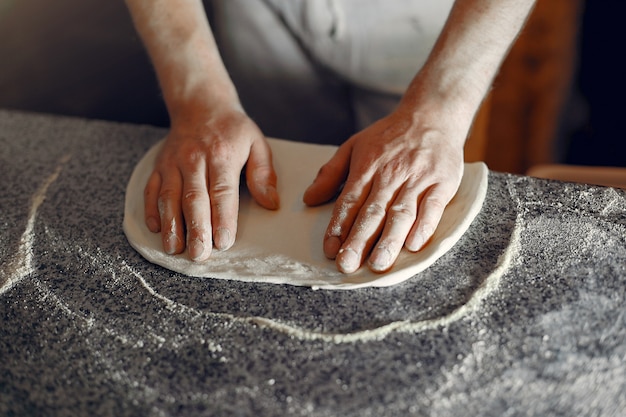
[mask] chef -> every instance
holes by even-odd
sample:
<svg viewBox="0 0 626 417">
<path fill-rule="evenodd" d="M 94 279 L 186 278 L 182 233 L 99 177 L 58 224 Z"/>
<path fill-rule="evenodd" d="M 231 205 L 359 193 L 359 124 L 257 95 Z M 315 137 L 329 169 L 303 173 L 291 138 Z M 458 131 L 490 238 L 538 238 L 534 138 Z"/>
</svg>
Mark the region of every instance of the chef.
<svg viewBox="0 0 626 417">
<path fill-rule="evenodd" d="M 340 145 L 334 156 L 320 168 L 318 176 L 304 192 L 304 203 L 313 206 L 335 199 L 333 213 L 322 243 L 324 252 L 344 274 L 353 272 L 364 264 L 377 273 L 390 269 L 402 248 L 418 252 L 434 233 L 444 209 L 458 189 L 463 172 L 463 146 L 475 116 L 506 53 L 520 31 L 535 1 L 525 0 L 214 0 L 209 9 L 210 20 L 201 0 L 125 0 L 156 71 L 171 121 L 170 131 L 145 189 L 145 221 L 150 231 L 161 234 L 164 252 L 173 255 L 187 250 L 192 260 L 205 261 L 213 250 L 227 250 L 236 242 L 239 182 L 243 170 L 250 193 L 260 205 L 270 210 L 279 208 L 280 201 L 267 136 Z"/>
</svg>

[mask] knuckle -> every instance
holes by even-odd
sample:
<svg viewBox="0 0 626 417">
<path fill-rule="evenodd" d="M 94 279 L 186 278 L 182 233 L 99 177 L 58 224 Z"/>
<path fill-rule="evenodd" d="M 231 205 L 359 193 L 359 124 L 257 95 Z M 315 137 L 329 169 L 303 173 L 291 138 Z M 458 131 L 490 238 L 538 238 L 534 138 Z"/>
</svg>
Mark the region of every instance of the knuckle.
<svg viewBox="0 0 626 417">
<path fill-rule="evenodd" d="M 341 207 L 350 208 L 358 204 L 361 198 L 359 194 L 355 193 L 348 192 L 343 194 L 338 198 L 337 205 Z"/>
<path fill-rule="evenodd" d="M 389 184 L 395 181 L 400 178 L 408 177 L 408 167 L 400 161 L 396 160 L 391 160 L 383 166 L 379 168 L 378 177 L 378 181 L 384 184 Z"/>
<path fill-rule="evenodd" d="M 226 141 L 217 140 L 212 143 L 209 150 L 209 154 L 212 161 L 217 162 L 223 162 L 231 160 L 233 152 L 233 146 Z"/>
<path fill-rule="evenodd" d="M 183 197 L 183 201 L 186 202 L 192 202 L 196 201 L 201 200 L 206 196 L 206 192 L 202 190 L 197 188 L 193 188 L 193 189 L 186 190 L 186 191 Z"/>
<path fill-rule="evenodd" d="M 191 150 L 193 151 L 185 152 L 182 156 L 182 160 L 185 165 L 193 167 L 197 166 L 204 157 L 203 153 L 199 150 Z"/>
<path fill-rule="evenodd" d="M 170 188 L 162 188 L 159 193 L 159 195 L 158 200 L 163 203 L 172 201 L 176 199 L 177 198 L 177 194 L 175 190 Z"/>
<path fill-rule="evenodd" d="M 416 219 L 416 212 L 415 207 L 402 203 L 398 203 L 391 206 L 389 210 L 389 214 L 392 219 Z"/>
<path fill-rule="evenodd" d="M 446 206 L 447 206 L 447 202 L 437 196 L 430 196 L 428 197 L 427 197 L 424 203 L 428 209 L 432 212 L 439 213 L 443 212 Z"/>
<path fill-rule="evenodd" d="M 210 226 L 203 222 L 195 220 L 191 220 L 187 226 L 188 232 L 194 237 L 205 237 L 211 230 Z"/>
<path fill-rule="evenodd" d="M 222 179 L 223 180 L 217 180 L 211 183 L 210 188 L 210 193 L 211 197 L 216 198 L 229 197 L 227 196 L 235 195 L 236 191 L 234 187 L 226 180 Z"/>
<path fill-rule="evenodd" d="M 373 217 L 377 218 L 384 217 L 386 213 L 386 211 L 385 207 L 380 204 L 376 202 L 374 203 L 368 204 L 365 208 L 365 214 L 368 218 Z"/>
</svg>

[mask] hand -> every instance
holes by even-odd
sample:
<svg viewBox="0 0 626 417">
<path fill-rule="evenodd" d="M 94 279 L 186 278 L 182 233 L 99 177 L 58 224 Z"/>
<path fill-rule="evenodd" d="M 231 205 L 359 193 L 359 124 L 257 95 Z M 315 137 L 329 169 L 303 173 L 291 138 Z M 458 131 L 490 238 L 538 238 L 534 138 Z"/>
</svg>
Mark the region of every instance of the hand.
<svg viewBox="0 0 626 417">
<path fill-rule="evenodd" d="M 179 254 L 187 247 L 191 260 L 204 261 L 210 256 L 213 246 L 220 251 L 232 247 L 236 237 L 239 199 L 239 181 L 242 168 L 246 165 L 246 181 L 251 194 L 260 205 L 268 209 L 276 209 L 279 205 L 279 199 L 276 189 L 276 175 L 272 165 L 270 149 L 263 135 L 255 123 L 238 108 L 226 108 L 208 114 L 201 112 L 197 115 L 186 115 L 184 120 L 173 121 L 171 132 L 167 137 L 145 189 L 145 222 L 152 232 L 161 232 L 164 251 L 169 254 Z"/>
<path fill-rule="evenodd" d="M 339 270 L 345 273 L 355 272 L 369 255 L 368 267 L 375 272 L 383 272 L 391 268 L 403 246 L 412 251 L 420 250 L 433 234 L 447 205 L 458 189 L 463 173 L 463 144 L 467 131 L 456 127 L 455 123 L 425 112 L 409 112 L 400 107 L 395 112 L 348 139 L 321 169 L 317 177 L 305 193 L 304 202 L 308 205 L 321 204 L 333 198 L 345 181 L 337 201 L 323 241 L 324 253 L 328 258 L 335 259 Z"/>
</svg>

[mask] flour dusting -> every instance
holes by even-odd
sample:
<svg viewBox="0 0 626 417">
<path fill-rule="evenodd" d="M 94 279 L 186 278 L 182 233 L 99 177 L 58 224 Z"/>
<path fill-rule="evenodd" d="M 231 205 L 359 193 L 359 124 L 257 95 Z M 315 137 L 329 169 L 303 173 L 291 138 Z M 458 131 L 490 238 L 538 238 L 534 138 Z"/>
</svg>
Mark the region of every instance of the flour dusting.
<svg viewBox="0 0 626 417">
<path fill-rule="evenodd" d="M 453 323 L 477 311 L 484 300 L 497 289 L 502 277 L 519 258 L 520 248 L 521 219 L 518 218 L 508 246 L 501 256 L 496 267 L 491 273 L 475 291 L 467 302 L 450 313 L 439 318 L 417 321 L 404 320 L 392 322 L 375 328 L 349 333 L 328 333 L 311 330 L 269 318 L 256 316 L 242 317 L 226 313 L 204 313 L 210 316 L 235 322 L 252 324 L 285 334 L 296 339 L 304 341 L 320 341 L 336 343 L 336 344 L 373 341 L 381 340 L 393 333 L 416 333 L 448 325 Z M 166 307 L 172 311 L 189 311 L 199 315 L 203 313 L 186 306 L 158 293 L 141 275 L 122 260 L 122 267 L 131 273 L 151 295 L 165 303 Z"/>
<path fill-rule="evenodd" d="M 33 264 L 33 247 L 35 238 L 34 234 L 34 230 L 38 209 L 45 200 L 48 189 L 58 178 L 64 166 L 71 157 L 67 155 L 62 158 L 52 174 L 47 177 L 39 188 L 32 196 L 27 223 L 24 231 L 22 235 L 16 252 L 4 270 L 0 271 L 2 274 L 0 281 L 0 295 L 4 293 L 14 286 L 19 281 L 32 273 L 34 269 Z"/>
</svg>

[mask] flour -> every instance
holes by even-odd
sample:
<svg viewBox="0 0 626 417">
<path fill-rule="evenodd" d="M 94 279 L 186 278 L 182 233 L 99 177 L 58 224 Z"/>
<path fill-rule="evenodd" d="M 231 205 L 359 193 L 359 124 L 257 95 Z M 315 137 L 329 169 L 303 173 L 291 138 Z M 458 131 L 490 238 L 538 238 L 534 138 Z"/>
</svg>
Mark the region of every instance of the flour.
<svg viewBox="0 0 626 417">
<path fill-rule="evenodd" d="M 245 317 L 237 316 L 228 313 L 202 312 L 186 306 L 158 293 L 140 274 L 123 261 L 122 265 L 125 269 L 138 279 L 141 284 L 150 294 L 164 303 L 170 311 L 184 311 L 198 315 L 205 314 L 212 317 L 247 324 L 252 324 L 278 332 L 303 341 L 312 341 L 316 340 L 338 344 L 381 340 L 393 333 L 417 333 L 436 328 L 449 325 L 477 311 L 480 307 L 483 301 L 497 289 L 504 274 L 519 260 L 521 227 L 520 221 L 518 218 L 509 244 L 500 257 L 497 266 L 474 292 L 467 302 L 448 314 L 437 318 L 418 321 L 403 320 L 393 322 L 371 329 L 348 333 L 328 333 L 311 330 L 269 318 L 256 316 Z"/>
<path fill-rule="evenodd" d="M 34 228 L 38 210 L 45 199 L 48 189 L 58 178 L 64 166 L 70 158 L 68 155 L 62 158 L 52 174 L 47 177 L 39 188 L 32 196 L 27 223 L 24 231 L 21 237 L 17 251 L 11 260 L 2 271 L 2 276 L 0 280 L 0 294 L 6 292 L 22 279 L 32 273 L 34 269 L 32 260 L 33 256 L 32 250 L 34 242 Z"/>
<path fill-rule="evenodd" d="M 449 250 L 461 238 L 481 208 L 486 194 L 488 171 L 483 163 L 466 164 L 464 176 L 457 194 L 446 208 L 438 228 L 427 246 L 416 253 L 403 250 L 391 270 L 383 274 L 375 273 L 364 267 L 352 274 L 341 274 L 333 262 L 324 256 L 322 245 L 325 231 L 332 215 L 333 205 L 329 204 L 318 207 L 306 207 L 302 201 L 302 194 L 315 176 L 318 170 L 335 152 L 337 147 L 307 144 L 269 139 L 279 180 L 278 191 L 281 196 L 281 210 L 271 211 L 261 208 L 244 189 L 241 194 L 237 241 L 230 250 L 214 251 L 206 262 L 191 262 L 187 253 L 171 256 L 163 251 L 160 234 L 151 233 L 144 222 L 143 190 L 152 171 L 161 143 L 154 146 L 137 165 L 127 187 L 124 223 L 124 230 L 131 245 L 148 260 L 169 269 L 191 276 L 308 286 L 318 289 L 351 289 L 372 286 L 390 286 L 411 278 L 428 267 Z M 333 233 L 341 233 L 337 228 L 334 224 Z"/>
</svg>

